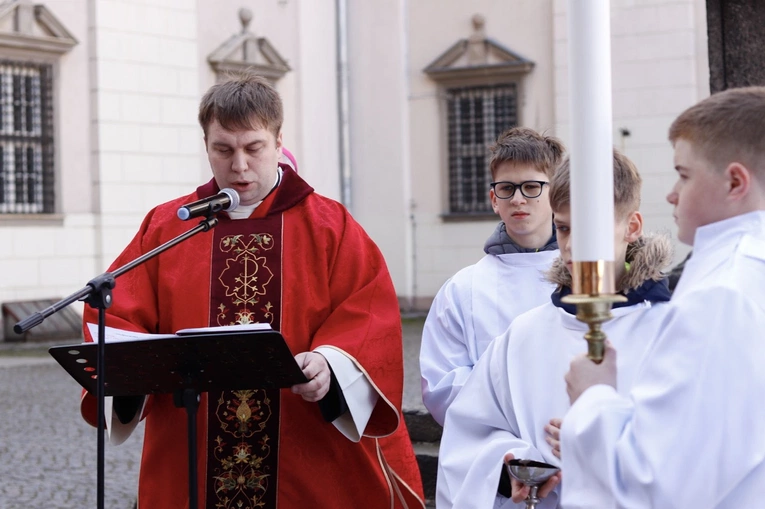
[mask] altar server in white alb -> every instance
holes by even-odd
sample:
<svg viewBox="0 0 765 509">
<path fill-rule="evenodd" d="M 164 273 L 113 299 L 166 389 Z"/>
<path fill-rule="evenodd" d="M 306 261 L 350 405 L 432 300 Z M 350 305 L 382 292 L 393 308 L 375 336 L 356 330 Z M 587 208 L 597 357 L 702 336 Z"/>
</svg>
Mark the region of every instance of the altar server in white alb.
<svg viewBox="0 0 765 509">
<path fill-rule="evenodd" d="M 560 301 L 571 292 L 571 236 L 578 234 L 570 228 L 570 169 L 566 159 L 552 180 L 550 195 L 561 255 L 547 275 L 557 288 L 548 302 L 517 317 L 507 331 L 495 340 L 475 367 L 472 375 L 447 412 L 439 457 L 437 508 L 466 508 L 523 507 L 522 502 L 529 493 L 529 487 L 501 478 L 506 476 L 502 462 L 513 458 L 540 461 L 560 466 L 560 462 L 547 439 L 545 428 L 552 419 L 563 417 L 569 406 L 564 377 L 572 358 L 588 349 L 584 336 L 588 326 L 575 318 L 576 307 Z M 614 318 L 603 325 L 604 331 L 613 338 L 620 354 L 619 387 L 625 390 L 630 387 L 639 362 L 661 323 L 661 314 L 654 311 L 665 305 L 671 296 L 662 269 L 671 262 L 672 251 L 668 237 L 642 234 L 643 220 L 639 211 L 641 178 L 631 161 L 616 151 L 614 155 L 615 247 L 615 279 L 619 293 L 627 297 L 627 302 L 617 304 L 613 310 Z M 559 507 L 561 473 L 565 491 L 568 472 L 564 469 L 540 488 L 541 508 Z M 593 505 L 592 508 L 605 509 L 610 505 Z"/>
<path fill-rule="evenodd" d="M 525 127 L 516 127 L 503 132 L 491 148 L 490 168 L 493 181 L 488 191 L 493 209 L 502 219 L 484 246 L 485 256 L 477 263 L 461 270 L 446 282 L 435 297 L 426 320 L 422 337 L 420 360 L 424 404 L 437 422 L 443 426 L 445 411 L 464 384 L 473 367 L 492 339 L 504 332 L 517 315 L 547 300 L 555 287 L 544 280 L 544 273 L 559 254 L 548 196 L 550 178 L 562 159 L 564 148 L 560 141 Z"/>
<path fill-rule="evenodd" d="M 670 125 L 669 138 L 674 147 L 674 163 L 678 179 L 667 198 L 673 206 L 680 241 L 693 246 L 693 256 L 688 260 L 660 329 L 628 396 L 614 390 L 622 370 L 621 353 L 608 348 L 600 366 L 578 357 L 566 377 L 572 406 L 563 420 L 561 450 L 565 475 L 564 508 L 596 507 L 601 492 L 615 498 L 619 508 L 765 508 L 765 87 L 751 87 L 720 92 L 687 109 Z M 614 333 L 612 341 L 640 340 L 645 336 L 629 330 L 621 340 Z"/>
</svg>

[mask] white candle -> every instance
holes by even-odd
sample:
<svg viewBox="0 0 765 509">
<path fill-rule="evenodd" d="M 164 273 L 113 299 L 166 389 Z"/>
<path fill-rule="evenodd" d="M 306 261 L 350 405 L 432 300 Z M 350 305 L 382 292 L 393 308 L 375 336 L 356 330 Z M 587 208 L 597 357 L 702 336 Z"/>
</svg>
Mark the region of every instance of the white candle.
<svg viewBox="0 0 765 509">
<path fill-rule="evenodd" d="M 570 115 L 571 204 L 572 254 L 573 261 L 614 261 L 614 251 L 613 159 L 610 30 L 610 0 L 568 0 Z"/>
</svg>

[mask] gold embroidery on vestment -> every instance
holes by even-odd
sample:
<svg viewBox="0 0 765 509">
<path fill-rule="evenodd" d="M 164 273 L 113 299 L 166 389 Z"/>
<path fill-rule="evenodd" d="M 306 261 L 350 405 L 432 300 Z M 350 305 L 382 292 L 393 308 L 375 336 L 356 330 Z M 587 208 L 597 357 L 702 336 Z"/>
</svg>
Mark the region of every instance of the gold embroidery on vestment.
<svg viewBox="0 0 765 509">
<path fill-rule="evenodd" d="M 213 439 L 208 450 L 208 509 L 253 509 L 275 506 L 278 462 L 279 405 L 279 389 L 224 390 L 219 397 L 209 399 L 208 431 Z M 281 289 L 277 274 L 280 270 L 279 246 L 272 234 L 231 234 L 222 231 L 217 245 L 219 251 L 214 258 L 211 294 L 219 303 L 213 305 L 213 323 L 223 326 L 262 322 L 278 326 Z"/>
<path fill-rule="evenodd" d="M 224 400 L 220 399 L 215 413 L 220 423 L 223 435 L 218 435 L 215 439 L 214 455 L 220 467 L 215 469 L 215 493 L 218 499 L 217 508 L 255 509 L 265 505 L 260 501 L 268 489 L 271 473 L 263 469 L 263 462 L 271 453 L 268 434 L 263 434 L 254 444 L 247 440 L 263 430 L 271 417 L 270 400 L 264 390 L 243 390 L 230 392 L 234 396 L 230 399 Z"/>
<path fill-rule="evenodd" d="M 231 309 L 222 303 L 218 306 L 217 323 L 221 325 L 249 324 L 264 321 L 272 324 L 274 316 L 272 311 L 273 305 L 270 301 L 261 304 L 260 300 L 266 293 L 267 288 L 274 276 L 264 256 L 260 256 L 263 252 L 271 250 L 274 246 L 273 237 L 269 234 L 253 234 L 245 235 L 240 234 L 222 237 L 219 245 L 221 252 L 231 255 L 225 262 L 225 268 L 217 278 L 225 290 L 225 296 L 231 299 Z"/>
</svg>

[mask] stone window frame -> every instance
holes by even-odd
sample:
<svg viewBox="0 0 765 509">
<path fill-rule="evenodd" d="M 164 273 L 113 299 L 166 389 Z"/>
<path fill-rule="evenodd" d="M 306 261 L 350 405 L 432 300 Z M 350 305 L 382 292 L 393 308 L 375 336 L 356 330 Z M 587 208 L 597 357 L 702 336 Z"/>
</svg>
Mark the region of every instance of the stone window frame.
<svg viewBox="0 0 765 509">
<path fill-rule="evenodd" d="M 423 70 L 437 85 L 437 92 L 439 115 L 439 135 L 442 145 L 439 168 L 443 168 L 441 182 L 441 194 L 444 211 L 440 216 L 443 221 L 497 220 L 490 205 L 488 183 L 491 179 L 488 166 L 489 158 L 489 148 L 494 142 L 499 133 L 490 132 L 488 137 L 484 136 L 485 154 L 485 177 L 478 180 L 485 180 L 485 205 L 489 206 L 486 210 L 460 211 L 453 209 L 453 175 L 451 164 L 453 153 L 450 141 L 449 108 L 450 91 L 456 89 L 468 90 L 473 88 L 477 91 L 484 88 L 505 86 L 515 87 L 516 93 L 515 103 L 516 111 L 515 125 L 523 125 L 522 110 L 525 94 L 525 79 L 534 67 L 534 63 L 486 36 L 484 29 L 485 21 L 483 15 L 475 14 L 472 19 L 474 31 L 469 37 L 458 41 Z"/>
<path fill-rule="evenodd" d="M 17 217 L 54 214 L 56 210 L 57 171 L 54 86 L 55 62 L 43 59 L 17 58 L 4 54 L 0 61 L 0 144 L 0 214 Z M 16 100 L 30 100 L 13 85 L 27 86 L 17 82 L 16 77 L 26 75 L 25 71 L 38 75 L 39 96 L 31 98 L 33 103 L 25 108 L 34 107 L 33 111 L 20 111 L 21 105 L 16 104 Z M 28 160 L 30 149 L 32 158 Z M 21 169 L 24 164 L 29 169 Z M 4 200 L 11 197 L 9 203 Z M 32 126 L 26 125 L 31 120 Z M 20 155 L 23 159 L 18 161 Z"/>
<path fill-rule="evenodd" d="M 484 135 L 485 157 L 484 162 L 486 186 L 484 191 L 486 210 L 460 211 L 453 208 L 453 197 L 456 192 L 453 188 L 455 184 L 451 162 L 453 157 L 458 157 L 453 152 L 453 148 L 450 140 L 449 105 L 450 91 L 457 89 L 469 90 L 473 89 L 477 91 L 490 87 L 515 87 L 515 106 L 516 110 L 515 123 L 504 128 L 508 128 L 518 125 L 523 125 L 522 107 L 525 95 L 525 74 L 499 72 L 495 73 L 478 71 L 476 74 L 468 73 L 439 81 L 438 87 L 440 136 L 442 146 L 440 167 L 443 168 L 442 195 L 445 211 L 440 216 L 442 220 L 447 221 L 496 220 L 496 215 L 493 211 L 489 200 L 489 183 L 491 179 L 489 167 L 489 148 L 495 141 L 500 132 L 496 132 L 492 129 Z"/>
<path fill-rule="evenodd" d="M 49 148 L 51 157 L 49 176 L 53 181 L 49 183 L 52 203 L 42 212 L 0 212 L 0 224 L 11 226 L 16 225 L 29 225 L 31 220 L 34 224 L 62 224 L 63 216 L 60 210 L 61 170 L 60 166 L 59 137 L 61 122 L 59 115 L 60 94 L 59 83 L 61 56 L 71 50 L 78 42 L 74 37 L 44 4 L 33 4 L 27 0 L 13 0 L 0 6 L 0 19 L 12 19 L 12 30 L 0 31 L 0 50 L 4 61 L 50 67 L 50 88 L 49 92 L 50 108 L 50 144 Z"/>
<path fill-rule="evenodd" d="M 521 91 L 523 84 L 521 80 L 489 82 L 482 80 L 475 83 L 471 82 L 444 86 L 440 92 L 442 116 L 441 123 L 446 134 L 442 138 L 444 145 L 442 155 L 446 172 L 444 195 L 446 212 L 441 215 L 444 220 L 496 218 L 491 206 L 489 195 L 491 176 L 489 169 L 489 148 L 501 132 L 509 128 L 520 124 L 520 105 Z M 504 91 L 511 93 L 515 111 L 513 118 L 505 125 L 498 127 L 497 122 L 490 122 L 486 115 L 493 115 L 497 109 L 492 105 L 483 104 L 481 115 L 481 140 L 460 143 L 454 139 L 456 130 L 461 128 L 455 124 L 452 98 L 455 93 L 482 97 L 484 102 L 489 97 L 492 101 Z M 467 153 L 480 160 L 477 165 L 466 168 L 470 175 L 458 174 L 455 160 L 465 157 Z M 461 182 L 466 177 L 470 177 L 471 182 Z M 482 189 L 470 189 L 478 185 Z"/>
</svg>

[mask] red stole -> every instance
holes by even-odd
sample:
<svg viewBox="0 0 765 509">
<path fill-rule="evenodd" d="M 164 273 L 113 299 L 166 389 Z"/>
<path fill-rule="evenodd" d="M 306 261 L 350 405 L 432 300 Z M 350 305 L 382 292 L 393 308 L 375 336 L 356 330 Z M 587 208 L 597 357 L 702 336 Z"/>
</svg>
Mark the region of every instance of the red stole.
<svg viewBox="0 0 765 509">
<path fill-rule="evenodd" d="M 208 395 L 208 432 L 206 509 L 235 509 L 276 508 L 279 447 L 280 390 L 276 389 L 231 390 Z M 266 322 L 275 330 L 281 330 L 282 278 L 282 214 L 265 217 L 276 193 L 271 193 L 249 219 L 231 221 L 223 219 L 214 230 L 210 294 L 210 325 L 221 326 Z"/>
</svg>

